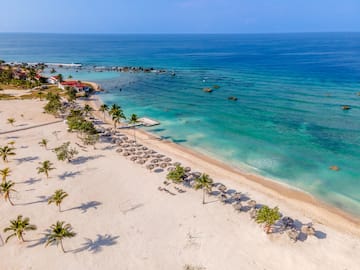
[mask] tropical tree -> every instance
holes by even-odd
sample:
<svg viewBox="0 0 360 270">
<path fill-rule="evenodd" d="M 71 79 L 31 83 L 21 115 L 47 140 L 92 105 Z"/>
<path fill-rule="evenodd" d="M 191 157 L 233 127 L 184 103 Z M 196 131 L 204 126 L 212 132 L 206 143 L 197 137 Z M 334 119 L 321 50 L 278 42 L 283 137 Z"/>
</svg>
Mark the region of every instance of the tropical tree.
<svg viewBox="0 0 360 270">
<path fill-rule="evenodd" d="M 68 160 L 66 161 L 70 162 L 74 156 L 78 154 L 78 151 L 74 148 L 70 148 L 70 142 L 65 142 L 67 143 L 64 143 L 60 146 L 54 149 L 54 151 L 57 156 L 58 160 L 63 161 Z"/>
<path fill-rule="evenodd" d="M 47 149 L 48 143 L 49 141 L 47 139 L 43 138 L 38 144 L 42 147 L 44 147 L 47 151 L 48 147 Z"/>
<path fill-rule="evenodd" d="M 205 204 L 205 193 L 207 192 L 211 192 L 213 180 L 207 174 L 203 173 L 201 176 L 195 179 L 195 188 L 196 190 L 201 189 L 203 190 L 203 204 Z"/>
<path fill-rule="evenodd" d="M 63 82 L 63 75 L 61 74 L 59 74 L 57 75 L 59 82 Z"/>
<path fill-rule="evenodd" d="M 37 167 L 38 174 L 43 173 L 45 174 L 48 179 L 49 177 L 49 172 L 54 169 L 56 168 L 52 167 L 53 165 L 53 163 L 48 160 L 38 163 L 42 166 Z"/>
<path fill-rule="evenodd" d="M 167 175 L 167 179 L 171 180 L 175 183 L 180 183 L 184 180 L 185 176 L 185 169 L 182 167 L 178 165 L 177 165 L 174 170 L 170 171 Z"/>
<path fill-rule="evenodd" d="M 93 112 L 93 109 L 90 105 L 86 104 L 85 105 L 83 109 L 85 116 L 89 116 L 88 115 L 92 110 Z"/>
<path fill-rule="evenodd" d="M 66 90 L 67 98 L 69 102 L 71 102 L 75 100 L 76 100 L 77 96 L 76 97 L 77 91 L 76 92 L 75 88 L 71 87 L 67 87 Z"/>
<path fill-rule="evenodd" d="M 266 233 L 269 233 L 272 225 L 280 218 L 279 207 L 271 208 L 267 206 L 263 206 L 258 212 L 256 218 L 256 222 L 260 223 L 261 224 L 265 223 L 265 227 Z"/>
<path fill-rule="evenodd" d="M 12 201 L 11 202 L 10 193 L 12 192 L 16 192 L 15 188 L 14 190 L 13 188 L 15 184 L 14 182 L 10 181 L 5 181 L 0 184 L 1 193 L 3 194 L 5 201 L 7 201 L 8 200 L 11 205 L 14 205 Z"/>
<path fill-rule="evenodd" d="M 115 112 L 122 109 L 121 108 L 119 105 L 115 104 L 111 105 L 111 106 L 109 110 L 109 114 L 111 115 Z"/>
<path fill-rule="evenodd" d="M 16 120 L 13 118 L 8 118 L 7 121 L 7 123 L 12 125 L 13 127 Z"/>
<path fill-rule="evenodd" d="M 136 114 L 132 114 L 129 120 L 129 123 L 133 125 L 134 135 L 134 139 L 136 143 L 136 126 L 135 126 L 138 122 L 139 124 L 139 119 L 137 115 Z"/>
<path fill-rule="evenodd" d="M 1 170 L 0 169 L 0 174 L 2 178 L 2 182 L 5 182 L 8 176 L 10 176 L 11 172 L 10 168 L 6 167 L 8 168 L 5 168 Z"/>
<path fill-rule="evenodd" d="M 126 119 L 125 115 L 124 115 L 122 110 L 120 109 L 117 110 L 112 113 L 112 119 L 114 122 L 114 129 L 116 129 L 116 126 L 119 122 L 120 124 L 121 119 Z"/>
<path fill-rule="evenodd" d="M 107 104 L 102 104 L 99 109 L 100 112 L 103 112 L 103 117 L 105 122 L 105 114 L 108 110 L 109 112 L 109 108 Z"/>
<path fill-rule="evenodd" d="M 7 145 L 3 147 L 0 147 L 0 156 L 4 162 L 8 162 L 8 156 L 16 155 L 15 154 L 14 149 L 16 148 L 12 147 L 11 147 Z"/>
<path fill-rule="evenodd" d="M 94 149 L 96 149 L 95 146 L 96 144 L 99 140 L 99 135 L 97 134 L 87 134 L 83 137 L 82 138 L 82 142 L 86 145 L 92 145 Z"/>
<path fill-rule="evenodd" d="M 37 93 L 38 96 L 40 100 L 41 102 L 44 95 L 44 93 L 40 91 L 38 92 Z"/>
<path fill-rule="evenodd" d="M 57 205 L 60 213 L 61 211 L 61 204 L 64 198 L 65 198 L 69 195 L 66 192 L 61 189 L 57 190 L 56 190 L 53 195 L 49 198 L 48 203 L 48 204 L 55 203 L 56 207 Z"/>
<path fill-rule="evenodd" d="M 54 242 L 57 246 L 60 244 L 62 250 L 65 254 L 65 250 L 63 246 L 63 239 L 67 238 L 71 238 L 75 236 L 77 234 L 76 233 L 72 231 L 72 228 L 70 224 L 65 224 L 65 222 L 63 221 L 57 221 L 56 224 L 52 224 L 50 228 L 51 232 L 47 235 L 47 239 L 46 246 L 50 244 L 54 244 Z"/>
<path fill-rule="evenodd" d="M 30 224 L 30 219 L 27 217 L 23 218 L 23 217 L 24 216 L 20 215 L 15 219 L 10 221 L 10 226 L 5 228 L 4 231 L 5 232 L 12 231 L 12 235 L 11 233 L 6 239 L 5 242 L 7 243 L 9 239 L 15 236 L 17 236 L 17 238 L 23 242 L 25 242 L 24 237 L 25 232 L 28 231 L 36 230 L 38 228 L 34 225 Z"/>
</svg>

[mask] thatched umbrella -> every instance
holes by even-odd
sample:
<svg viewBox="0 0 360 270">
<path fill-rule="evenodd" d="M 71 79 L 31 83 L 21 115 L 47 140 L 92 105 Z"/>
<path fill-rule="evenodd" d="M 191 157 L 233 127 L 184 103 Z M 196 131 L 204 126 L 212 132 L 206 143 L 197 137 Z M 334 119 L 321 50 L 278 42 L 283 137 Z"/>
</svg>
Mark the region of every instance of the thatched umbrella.
<svg viewBox="0 0 360 270">
<path fill-rule="evenodd" d="M 127 156 L 132 155 L 128 152 L 124 152 L 123 155 L 123 156 Z"/>
<path fill-rule="evenodd" d="M 169 172 L 175 170 L 175 167 L 171 166 L 167 168 L 168 173 Z"/>
<path fill-rule="evenodd" d="M 285 229 L 292 228 L 294 227 L 294 220 L 292 218 L 285 216 L 287 217 L 283 217 L 281 221 L 282 221 L 283 224 Z"/>
<path fill-rule="evenodd" d="M 191 170 L 191 168 L 189 167 L 185 167 L 184 170 L 186 172 L 190 172 Z"/>
<path fill-rule="evenodd" d="M 167 162 L 171 162 L 173 160 L 171 158 L 167 157 L 163 159 L 165 160 L 163 161 Z"/>
<path fill-rule="evenodd" d="M 309 225 L 303 225 L 301 228 L 301 232 L 307 235 L 315 235 L 315 230 L 311 224 L 307 224 Z"/>
<path fill-rule="evenodd" d="M 151 163 L 155 164 L 159 162 L 159 160 L 158 159 L 154 159 L 150 161 Z"/>
<path fill-rule="evenodd" d="M 233 194 L 231 198 L 234 200 L 240 200 L 242 196 L 241 192 L 237 192 Z"/>
<path fill-rule="evenodd" d="M 250 214 L 250 218 L 253 219 L 255 219 L 257 216 L 258 210 L 256 208 L 252 208 L 249 213 Z"/>
<path fill-rule="evenodd" d="M 137 144 L 134 146 L 138 148 L 142 147 L 142 144 Z"/>
<path fill-rule="evenodd" d="M 227 197 L 225 194 L 221 194 L 220 197 L 220 201 L 224 203 L 226 202 L 228 198 Z"/>
<path fill-rule="evenodd" d="M 124 135 L 123 140 L 128 141 L 129 138 L 126 136 L 125 137 Z"/>
<path fill-rule="evenodd" d="M 287 232 L 287 233 L 290 239 L 294 241 L 295 242 L 297 241 L 300 234 L 296 229 L 292 229 Z"/>
<path fill-rule="evenodd" d="M 162 154 L 157 154 L 156 157 L 159 158 L 163 158 L 165 156 Z"/>
<path fill-rule="evenodd" d="M 201 173 L 199 172 L 193 172 L 192 175 L 196 178 L 200 177 L 201 175 Z"/>
<path fill-rule="evenodd" d="M 161 163 L 160 166 L 161 168 L 165 168 L 169 165 L 166 163 Z"/>
<path fill-rule="evenodd" d="M 142 149 L 143 150 L 145 151 L 149 149 L 145 146 L 143 146 Z"/>
<path fill-rule="evenodd" d="M 124 152 L 123 151 L 123 149 L 119 148 L 115 151 L 118 153 Z"/>
<path fill-rule="evenodd" d="M 137 163 L 142 165 L 145 164 L 146 161 L 142 159 L 141 159 L 137 161 Z"/>
<path fill-rule="evenodd" d="M 145 167 L 150 170 L 151 170 L 155 168 L 156 167 L 152 164 L 150 164 Z"/>
<path fill-rule="evenodd" d="M 138 158 L 139 157 L 133 156 L 129 159 L 132 161 L 136 161 Z"/>
<path fill-rule="evenodd" d="M 256 206 L 256 201 L 255 200 L 251 200 L 247 202 L 247 205 L 251 208 L 255 208 Z"/>
<path fill-rule="evenodd" d="M 139 156 L 140 156 L 144 153 L 140 151 L 135 153 L 135 154 Z"/>
<path fill-rule="evenodd" d="M 228 188 L 224 185 L 222 184 L 218 186 L 218 190 L 222 191 L 220 192 L 225 192 L 227 189 Z"/>
<path fill-rule="evenodd" d="M 243 207 L 241 203 L 242 202 L 237 202 L 237 203 L 233 205 L 234 209 L 238 211 L 241 211 L 242 207 Z"/>
<path fill-rule="evenodd" d="M 179 162 L 174 162 L 173 165 L 176 166 L 181 166 L 181 163 Z"/>
</svg>

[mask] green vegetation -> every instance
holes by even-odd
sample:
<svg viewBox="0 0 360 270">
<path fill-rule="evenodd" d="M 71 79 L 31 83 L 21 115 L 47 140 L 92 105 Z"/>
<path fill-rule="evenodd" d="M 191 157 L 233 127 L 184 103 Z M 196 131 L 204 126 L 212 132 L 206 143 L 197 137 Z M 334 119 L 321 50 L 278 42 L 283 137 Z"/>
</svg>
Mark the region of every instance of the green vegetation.
<svg viewBox="0 0 360 270">
<path fill-rule="evenodd" d="M 62 105 L 60 95 L 56 93 L 57 94 L 51 93 L 53 92 L 48 92 L 46 96 L 46 98 L 48 101 L 44 108 L 45 112 L 51 114 L 56 115 L 60 114 L 59 113 L 62 109 Z"/>
<path fill-rule="evenodd" d="M 207 174 L 203 173 L 201 176 L 195 179 L 195 190 L 202 189 L 203 191 L 203 204 L 205 204 L 205 193 L 207 192 L 211 192 L 213 180 Z"/>
<path fill-rule="evenodd" d="M 0 174 L 2 178 L 2 182 L 5 182 L 6 181 L 8 176 L 10 176 L 11 172 L 10 168 L 6 167 L 8 168 L 5 168 L 1 170 L 0 169 Z"/>
<path fill-rule="evenodd" d="M 167 175 L 167 179 L 171 180 L 172 181 L 177 184 L 183 182 L 183 181 L 185 177 L 185 169 L 182 167 L 178 165 L 177 165 L 174 170 L 170 171 Z"/>
<path fill-rule="evenodd" d="M 26 231 L 30 231 L 35 230 L 38 228 L 34 225 L 30 224 L 30 219 L 26 217 L 24 219 L 21 214 L 15 219 L 10 221 L 10 226 L 4 229 L 4 232 L 12 231 L 12 235 L 11 233 L 6 239 L 5 242 L 7 243 L 9 239 L 15 236 L 17 236 L 17 238 L 23 242 L 25 241 L 24 239 L 24 235 Z"/>
<path fill-rule="evenodd" d="M 122 119 L 126 119 L 125 115 L 124 115 L 123 111 L 119 105 L 115 104 L 113 104 L 110 109 L 109 112 L 109 113 L 112 117 L 112 119 L 114 122 L 114 129 L 116 129 L 117 124 L 119 124 L 121 120 Z"/>
<path fill-rule="evenodd" d="M 61 161 L 65 161 L 66 160 L 69 162 L 71 162 L 72 158 L 79 153 L 78 152 L 75 148 L 70 148 L 70 142 L 67 142 L 54 149 L 55 154 L 57 155 L 57 159 Z"/>
<path fill-rule="evenodd" d="M 16 149 L 13 147 L 11 147 L 7 145 L 3 147 L 0 147 L 0 157 L 1 157 L 3 161 L 7 163 L 8 161 L 8 157 L 11 156 L 16 155 L 14 151 Z"/>
<path fill-rule="evenodd" d="M 0 186 L 1 193 L 3 194 L 5 201 L 10 201 L 8 202 L 12 205 L 14 205 L 12 201 L 11 202 L 10 193 L 12 192 L 16 192 L 16 190 L 12 188 L 15 184 L 14 182 L 10 181 L 5 181 L 1 183 Z"/>
<path fill-rule="evenodd" d="M 68 130 L 71 131 L 77 131 L 81 133 L 82 134 L 89 135 L 93 135 L 97 133 L 96 129 L 93 123 L 85 119 L 82 112 L 79 110 L 72 110 L 67 118 Z"/>
<path fill-rule="evenodd" d="M 52 231 L 47 235 L 47 239 L 46 246 L 50 244 L 54 244 L 58 245 L 60 244 L 62 250 L 65 254 L 65 250 L 63 246 L 63 240 L 66 238 L 71 238 L 75 236 L 77 234 L 72 231 L 72 228 L 70 224 L 63 224 L 66 222 L 62 221 L 57 221 L 56 224 L 51 225 L 50 230 Z"/>
<path fill-rule="evenodd" d="M 49 141 L 47 139 L 43 138 L 38 144 L 42 147 L 44 147 L 47 151 L 48 147 L 47 149 L 48 143 Z"/>
<path fill-rule="evenodd" d="M 13 118 L 8 118 L 7 121 L 7 123 L 12 125 L 13 126 L 15 125 L 13 124 L 17 121 Z"/>
<path fill-rule="evenodd" d="M 100 107 L 99 111 L 103 112 L 103 117 L 105 122 L 105 112 L 109 111 L 109 109 L 108 105 L 104 104 L 103 103 Z"/>
<path fill-rule="evenodd" d="M 38 174 L 43 173 L 45 174 L 48 179 L 49 177 L 49 173 L 50 171 L 55 169 L 53 166 L 52 168 L 53 164 L 53 163 L 48 160 L 44 161 L 39 163 L 40 165 L 37 169 Z"/>
<path fill-rule="evenodd" d="M 279 208 L 277 207 L 273 208 L 273 209 L 267 206 L 263 206 L 258 212 L 256 218 L 256 222 L 261 223 L 259 224 L 265 223 L 266 234 L 267 233 L 269 233 L 272 225 L 280 218 Z"/>
<path fill-rule="evenodd" d="M 57 205 L 58 207 L 59 212 L 61 212 L 61 204 L 64 198 L 65 198 L 69 195 L 66 192 L 61 189 L 57 190 L 56 190 L 53 195 L 49 198 L 48 203 L 48 204 L 55 203 L 56 207 Z"/>
<path fill-rule="evenodd" d="M 95 146 L 96 144 L 99 140 L 99 135 L 97 134 L 86 134 L 86 135 L 81 138 L 81 139 L 85 146 L 86 145 L 92 145 L 96 150 Z"/>
<path fill-rule="evenodd" d="M 71 102 L 75 100 L 76 100 L 77 97 L 76 93 L 77 95 L 77 91 L 72 87 L 66 87 L 66 93 L 68 101 Z"/>
<path fill-rule="evenodd" d="M 83 109 L 83 113 L 84 111 L 85 116 L 89 116 L 87 115 L 94 110 L 90 105 L 86 104 L 85 105 Z"/>
</svg>

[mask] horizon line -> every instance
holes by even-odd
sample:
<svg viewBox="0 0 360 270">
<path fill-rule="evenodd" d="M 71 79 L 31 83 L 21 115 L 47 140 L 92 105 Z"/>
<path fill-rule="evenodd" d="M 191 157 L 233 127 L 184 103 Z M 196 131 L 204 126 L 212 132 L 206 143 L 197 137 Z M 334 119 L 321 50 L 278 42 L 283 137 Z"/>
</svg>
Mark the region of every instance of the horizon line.
<svg viewBox="0 0 360 270">
<path fill-rule="evenodd" d="M 171 33 L 166 32 L 156 33 L 144 33 L 138 32 L 140 33 L 131 32 L 127 33 L 115 32 L 9 32 L 1 32 L 0 30 L 0 34 L 42 34 L 47 35 L 45 34 L 74 35 L 260 35 L 283 34 L 320 34 L 343 33 L 360 33 L 360 31 L 305 31 L 283 32 L 227 32 L 216 32 L 212 33 L 204 32 L 191 33 L 187 32 Z"/>
</svg>

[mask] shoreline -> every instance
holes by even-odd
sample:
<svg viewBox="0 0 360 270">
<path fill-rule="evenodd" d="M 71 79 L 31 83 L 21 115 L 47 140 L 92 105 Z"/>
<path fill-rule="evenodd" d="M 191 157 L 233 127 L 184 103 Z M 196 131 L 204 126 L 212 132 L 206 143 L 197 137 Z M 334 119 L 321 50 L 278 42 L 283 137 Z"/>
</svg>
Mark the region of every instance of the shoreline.
<svg viewBox="0 0 360 270">
<path fill-rule="evenodd" d="M 144 144 L 150 146 L 156 150 L 161 151 L 188 163 L 193 167 L 199 168 L 210 175 L 213 178 L 221 179 L 226 178 L 231 182 L 235 182 L 242 185 L 256 192 L 270 197 L 278 203 L 281 203 L 280 210 L 284 209 L 283 204 L 284 204 L 316 222 L 342 231 L 346 231 L 355 235 L 360 236 L 360 218 L 327 203 L 300 189 L 297 189 L 287 184 L 259 175 L 244 172 L 223 162 L 212 157 L 207 156 L 190 148 L 168 141 L 161 140 L 155 135 L 145 130 L 137 129 L 136 136 L 139 141 Z M 97 94 L 92 94 L 89 100 L 84 100 L 96 110 L 94 112 L 101 120 L 103 117 L 98 110 L 103 103 Z M 122 132 L 133 137 L 133 132 L 122 128 Z M 112 125 L 111 120 L 107 114 L 105 123 Z"/>
</svg>

